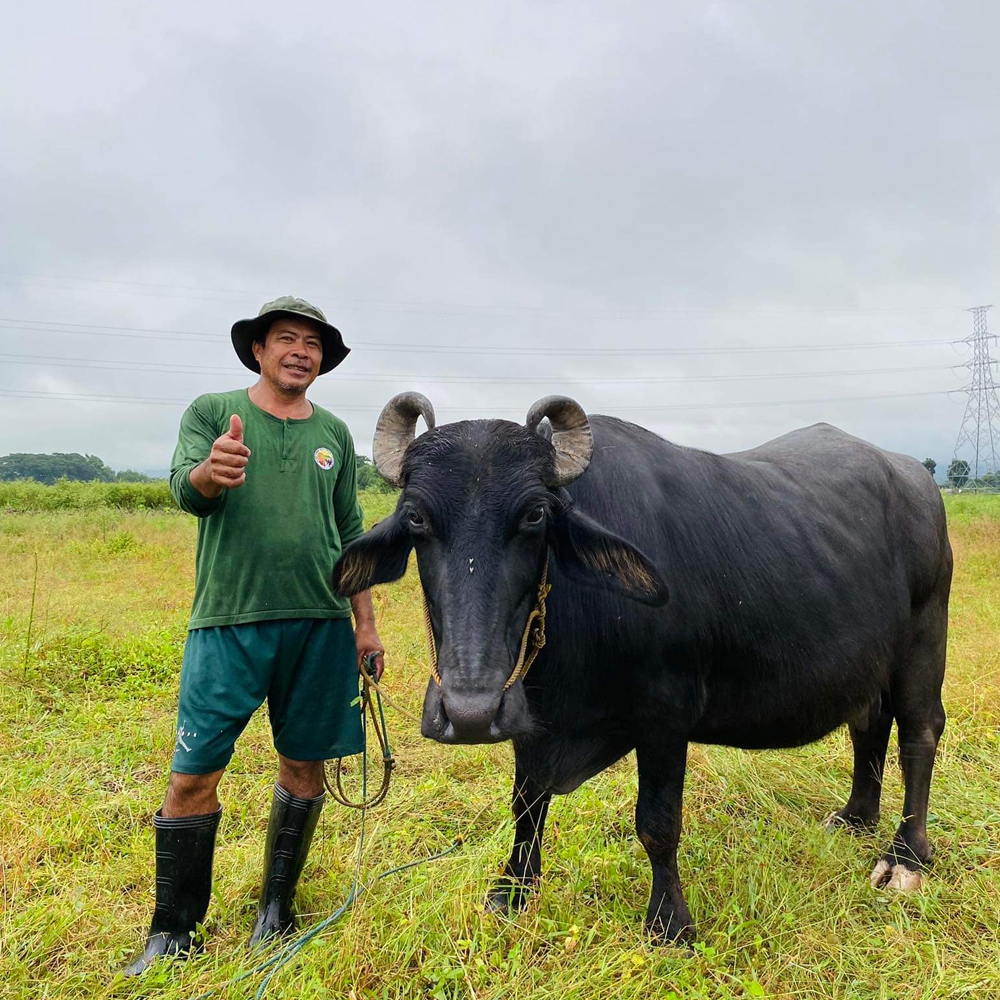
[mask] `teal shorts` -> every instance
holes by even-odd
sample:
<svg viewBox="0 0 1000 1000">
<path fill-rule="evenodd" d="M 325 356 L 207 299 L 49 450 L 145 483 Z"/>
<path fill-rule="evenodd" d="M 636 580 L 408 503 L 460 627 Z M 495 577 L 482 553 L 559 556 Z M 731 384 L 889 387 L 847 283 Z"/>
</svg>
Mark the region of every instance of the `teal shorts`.
<svg viewBox="0 0 1000 1000">
<path fill-rule="evenodd" d="M 288 619 L 195 629 L 189 632 L 182 665 L 173 771 L 189 774 L 205 774 L 225 768 L 233 755 L 235 742 L 266 698 L 275 748 L 282 756 L 301 761 L 322 760 L 362 753 L 364 744 L 358 696 L 359 678 L 353 628 L 349 619 Z"/>
</svg>

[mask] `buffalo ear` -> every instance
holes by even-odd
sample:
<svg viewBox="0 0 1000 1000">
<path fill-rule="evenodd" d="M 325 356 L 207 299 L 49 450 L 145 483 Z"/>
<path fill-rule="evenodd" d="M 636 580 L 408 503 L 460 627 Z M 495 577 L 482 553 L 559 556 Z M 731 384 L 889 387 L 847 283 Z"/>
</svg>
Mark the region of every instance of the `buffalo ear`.
<svg viewBox="0 0 1000 1000">
<path fill-rule="evenodd" d="M 333 587 L 341 597 L 351 597 L 377 584 L 396 581 L 405 574 L 412 543 L 410 535 L 398 511 L 347 546 L 334 568 L 333 575 Z"/>
<path fill-rule="evenodd" d="M 669 596 L 668 588 L 660 573 L 647 556 L 629 542 L 605 529 L 592 519 L 575 510 L 571 510 L 553 520 L 549 537 L 561 569 L 570 577 L 583 585 L 614 590 L 647 605 L 658 607 L 666 603 Z"/>
</svg>

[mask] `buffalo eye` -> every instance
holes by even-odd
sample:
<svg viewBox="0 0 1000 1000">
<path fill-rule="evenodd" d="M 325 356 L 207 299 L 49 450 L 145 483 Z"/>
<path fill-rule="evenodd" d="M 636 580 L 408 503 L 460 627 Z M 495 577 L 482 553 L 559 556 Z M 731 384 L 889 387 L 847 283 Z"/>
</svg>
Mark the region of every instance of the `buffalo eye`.
<svg viewBox="0 0 1000 1000">
<path fill-rule="evenodd" d="M 524 523 L 528 526 L 537 526 L 542 523 L 545 517 L 545 509 L 543 505 L 539 505 L 530 509 L 525 516 Z"/>
<path fill-rule="evenodd" d="M 416 511 L 411 509 L 407 511 L 405 516 L 408 524 L 414 528 L 423 528 L 426 524 L 425 519 Z"/>
</svg>

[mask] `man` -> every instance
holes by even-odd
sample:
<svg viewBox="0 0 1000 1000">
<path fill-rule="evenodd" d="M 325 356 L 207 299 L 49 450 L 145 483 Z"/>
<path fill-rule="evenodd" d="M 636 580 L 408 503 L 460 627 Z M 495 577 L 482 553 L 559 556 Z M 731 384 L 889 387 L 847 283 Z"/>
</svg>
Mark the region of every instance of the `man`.
<svg viewBox="0 0 1000 1000">
<path fill-rule="evenodd" d="M 355 450 L 346 424 L 305 397 L 314 379 L 340 364 L 350 351 L 319 309 L 298 298 L 283 297 L 264 305 L 257 318 L 239 321 L 232 327 L 232 342 L 243 364 L 261 376 L 250 389 L 199 396 L 184 414 L 172 466 L 170 488 L 180 507 L 199 518 L 195 595 L 181 675 L 176 747 L 166 799 L 154 818 L 156 842 L 156 906 L 144 951 L 125 971 L 136 976 L 163 954 L 187 954 L 193 947 L 210 898 L 215 836 L 222 810 L 216 791 L 240 733 L 266 697 L 278 759 L 254 945 L 293 929 L 292 898 L 324 800 L 323 761 L 364 750 L 357 696 L 357 670 L 372 652 L 381 676 L 383 650 L 375 625 L 370 591 L 347 602 L 332 592 L 332 570 L 343 548 L 362 533 L 362 514 L 357 500 Z"/>
</svg>

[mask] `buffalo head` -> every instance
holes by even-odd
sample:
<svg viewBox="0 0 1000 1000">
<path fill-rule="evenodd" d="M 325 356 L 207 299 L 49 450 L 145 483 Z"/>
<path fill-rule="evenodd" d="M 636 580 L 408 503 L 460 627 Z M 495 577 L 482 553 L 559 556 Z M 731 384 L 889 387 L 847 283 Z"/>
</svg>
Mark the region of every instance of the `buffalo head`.
<svg viewBox="0 0 1000 1000">
<path fill-rule="evenodd" d="M 462 421 L 436 428 L 431 402 L 417 392 L 394 396 L 380 414 L 372 454 L 380 475 L 403 489 L 395 513 L 346 548 L 335 570 L 334 585 L 341 594 L 351 596 L 376 584 L 396 580 L 404 574 L 411 549 L 415 549 L 436 643 L 441 683 L 429 682 L 421 729 L 425 736 L 447 743 L 495 742 L 525 734 L 532 726 L 521 681 L 507 688 L 550 551 L 561 575 L 585 586 L 614 589 L 652 606 L 667 601 L 666 585 L 647 556 L 576 509 L 565 487 L 585 473 L 594 452 L 590 424 L 580 405 L 567 397 L 549 396 L 530 407 L 525 425 L 499 420 Z M 415 425 L 422 416 L 428 430 L 417 438 Z"/>
</svg>

